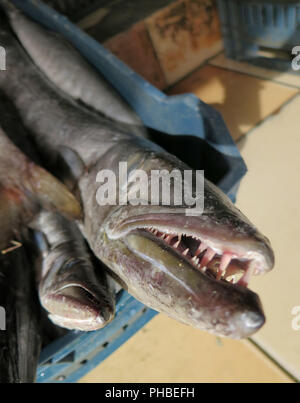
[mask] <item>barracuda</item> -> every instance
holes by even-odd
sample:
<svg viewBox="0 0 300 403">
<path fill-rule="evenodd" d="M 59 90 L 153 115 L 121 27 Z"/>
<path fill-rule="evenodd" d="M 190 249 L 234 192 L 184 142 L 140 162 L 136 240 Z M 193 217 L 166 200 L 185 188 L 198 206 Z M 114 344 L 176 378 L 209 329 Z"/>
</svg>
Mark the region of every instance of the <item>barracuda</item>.
<svg viewBox="0 0 300 403">
<path fill-rule="evenodd" d="M 154 169 L 171 171 L 176 169 L 183 173 L 190 168 L 147 139 L 138 137 L 122 129 L 111 121 L 93 114 L 56 92 L 55 87 L 45 79 L 27 56 L 3 22 L 0 31 L 0 40 L 7 52 L 7 71 L 0 74 L 0 86 L 13 101 L 17 107 L 24 123 L 31 134 L 49 168 L 65 181 L 72 177 L 72 187 L 82 202 L 84 213 L 81 229 L 97 257 L 110 268 L 118 280 L 134 296 L 145 304 L 183 323 L 223 336 L 235 338 L 249 337 L 263 325 L 265 319 L 259 297 L 246 287 L 251 274 L 261 274 L 273 269 L 274 256 L 269 242 L 230 201 L 225 195 L 209 182 L 205 180 L 204 211 L 201 216 L 187 217 L 185 210 L 192 207 L 187 205 L 153 206 L 102 206 L 97 203 L 96 194 L 99 185 L 95 181 L 100 170 L 109 169 L 118 177 L 119 164 L 126 161 L 129 174 L 134 169 L 142 169 L 148 174 Z M 63 159 L 66 170 L 57 169 L 58 164 Z M 192 195 L 196 189 L 190 189 Z"/>
</svg>

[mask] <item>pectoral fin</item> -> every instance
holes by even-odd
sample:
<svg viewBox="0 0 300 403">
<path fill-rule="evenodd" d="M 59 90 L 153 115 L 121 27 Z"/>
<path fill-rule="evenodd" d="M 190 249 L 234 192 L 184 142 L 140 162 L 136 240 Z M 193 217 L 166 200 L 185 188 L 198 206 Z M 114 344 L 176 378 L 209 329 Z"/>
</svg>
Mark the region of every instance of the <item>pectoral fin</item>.
<svg viewBox="0 0 300 403">
<path fill-rule="evenodd" d="M 42 207 L 47 210 L 56 211 L 71 219 L 77 219 L 81 218 L 81 208 L 80 204 L 72 193 L 68 190 L 66 186 L 53 176 L 41 167 L 35 165 L 31 171 L 31 180 L 33 193 Z"/>
<path fill-rule="evenodd" d="M 73 219 L 79 219 L 81 216 L 81 209 L 80 204 L 72 193 L 57 179 L 45 170 L 30 161 L 29 166 L 29 174 L 20 185 L 20 180 L 17 184 L 13 183 L 4 185 L 0 183 L 0 252 L 11 247 L 10 242 L 18 235 L 22 228 L 27 226 L 37 213 L 42 209 L 59 212 L 66 217 Z"/>
</svg>

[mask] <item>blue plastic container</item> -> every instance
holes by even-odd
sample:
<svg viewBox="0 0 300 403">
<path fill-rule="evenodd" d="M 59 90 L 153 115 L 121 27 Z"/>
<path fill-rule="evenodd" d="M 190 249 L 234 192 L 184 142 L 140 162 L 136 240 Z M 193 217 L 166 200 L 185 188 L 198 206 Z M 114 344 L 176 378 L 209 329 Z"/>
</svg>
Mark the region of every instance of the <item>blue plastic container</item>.
<svg viewBox="0 0 300 403">
<path fill-rule="evenodd" d="M 273 1 L 269 0 L 217 0 L 218 4 L 225 49 L 227 57 L 237 60 L 249 62 L 260 66 L 299 74 L 299 71 L 292 70 L 291 59 L 296 56 L 292 56 L 292 49 L 296 46 L 300 46 L 300 2 L 292 1 L 277 0 Z"/>
<path fill-rule="evenodd" d="M 234 200 L 241 179 L 247 171 L 245 164 L 219 113 L 192 94 L 168 97 L 139 76 L 97 42 L 71 23 L 66 17 L 60 15 L 39 1 L 35 0 L 13 0 L 13 2 L 27 14 L 50 29 L 59 32 L 68 39 L 105 78 L 122 94 L 141 117 L 145 125 L 156 131 L 156 138 L 163 139 L 164 146 L 178 155 L 196 169 L 208 169 L 210 178 L 226 193 Z M 105 328 L 92 333 L 71 332 L 49 345 L 42 351 L 37 377 L 37 382 L 75 382 L 104 360 L 156 315 L 156 312 L 146 307 L 123 290 L 118 297 L 116 319 Z"/>
</svg>

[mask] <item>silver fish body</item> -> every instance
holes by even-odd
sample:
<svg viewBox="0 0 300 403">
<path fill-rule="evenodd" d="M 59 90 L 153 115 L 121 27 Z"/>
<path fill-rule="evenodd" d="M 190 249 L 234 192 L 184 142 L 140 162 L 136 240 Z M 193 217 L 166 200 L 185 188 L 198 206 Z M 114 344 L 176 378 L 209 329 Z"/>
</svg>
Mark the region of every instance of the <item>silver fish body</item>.
<svg viewBox="0 0 300 403">
<path fill-rule="evenodd" d="M 202 215 L 190 217 L 185 214 L 187 205 L 176 206 L 156 205 L 100 205 L 96 198 L 99 187 L 97 180 L 98 173 L 108 169 L 118 180 L 120 162 L 127 163 L 129 175 L 137 168 L 148 174 L 157 169 L 171 171 L 175 169 L 182 173 L 190 168 L 148 140 L 123 131 L 112 122 L 91 114 L 59 95 L 51 85 L 43 78 L 6 28 L 0 31 L 0 40 L 6 48 L 8 59 L 8 68 L 6 74 L 0 75 L 0 86 L 14 102 L 19 111 L 25 125 L 30 132 L 44 157 L 54 169 L 59 158 L 63 158 L 74 172 L 74 179 L 84 208 L 84 218 L 81 228 L 92 250 L 118 277 L 132 295 L 147 305 L 183 323 L 223 336 L 235 338 L 248 337 L 260 328 L 265 320 L 258 296 L 246 287 L 251 273 L 260 274 L 273 269 L 274 257 L 269 242 L 229 200 L 225 195 L 209 182 L 205 180 L 204 211 Z M 190 192 L 195 193 L 195 188 L 191 185 Z M 147 186 L 151 186 L 150 179 Z M 238 274 L 241 278 L 235 279 Z"/>
<path fill-rule="evenodd" d="M 5 9 L 10 20 L 11 25 L 22 44 L 32 59 L 45 75 L 62 91 L 109 118 L 130 126 L 135 133 L 145 133 L 145 129 L 140 119 L 126 102 L 100 74 L 90 65 L 85 60 L 75 48 L 63 38 L 59 35 L 47 30 L 38 24 L 28 18 L 9 1 L 5 0 L 1 0 L 0 3 Z"/>
<path fill-rule="evenodd" d="M 92 331 L 97 330 L 105 326 L 113 319 L 115 311 L 115 291 L 112 283 L 108 278 L 104 270 L 99 268 L 96 273 L 84 240 L 76 224 L 55 213 L 42 211 L 31 225 L 40 232 L 35 234 L 36 243 L 42 255 L 41 276 L 39 283 L 39 295 L 42 306 L 48 311 L 50 320 L 57 325 L 71 330 Z"/>
</svg>

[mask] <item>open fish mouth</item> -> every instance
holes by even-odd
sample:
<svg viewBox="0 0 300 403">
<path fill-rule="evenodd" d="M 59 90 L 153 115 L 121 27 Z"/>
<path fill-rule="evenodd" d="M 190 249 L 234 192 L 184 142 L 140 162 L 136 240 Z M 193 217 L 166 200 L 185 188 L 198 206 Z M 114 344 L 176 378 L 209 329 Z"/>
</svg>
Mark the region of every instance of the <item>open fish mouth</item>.
<svg viewBox="0 0 300 403">
<path fill-rule="evenodd" d="M 151 236 L 159 241 L 161 245 L 169 250 L 174 252 L 191 265 L 197 270 L 206 275 L 217 280 L 223 280 L 233 284 L 241 285 L 247 287 L 249 283 L 251 275 L 255 272 L 255 261 L 245 258 L 239 258 L 231 252 L 227 252 L 221 253 L 213 247 L 211 242 L 210 246 L 202 240 L 194 235 L 190 236 L 184 233 L 177 234 L 170 232 L 162 232 L 153 227 L 143 230 L 139 230 L 140 235 L 144 232 L 146 236 Z"/>
<path fill-rule="evenodd" d="M 113 237 L 125 236 L 134 232 L 158 242 L 164 250 L 177 255 L 203 274 L 218 281 L 224 281 L 231 284 L 247 287 L 252 275 L 257 275 L 265 273 L 272 269 L 274 265 L 274 255 L 267 238 L 251 228 L 248 233 L 244 228 L 240 233 L 227 228 L 214 228 L 198 218 L 194 217 L 188 218 L 178 214 L 162 215 L 158 214 L 155 218 L 146 215 L 136 216 L 124 221 L 109 234 Z"/>
<path fill-rule="evenodd" d="M 178 321 L 221 336 L 236 338 L 244 338 L 250 336 L 261 328 L 265 322 L 265 318 L 259 297 L 248 288 L 251 275 L 265 273 L 272 268 L 274 261 L 273 253 L 266 238 L 261 235 L 253 226 L 241 222 L 242 230 L 234 231 L 219 224 L 219 231 L 213 227 L 213 221 L 204 217 L 188 217 L 175 213 L 144 214 L 127 217 L 120 211 L 118 215 L 119 220 L 112 219 L 106 229 L 106 234 L 112 248 L 115 240 L 117 245 L 121 242 L 125 244 L 124 254 L 114 257 L 121 267 L 119 272 L 122 279 L 128 282 L 129 293 L 133 291 L 139 300 L 154 309 L 164 313 Z M 133 277 L 133 281 L 128 280 L 129 276 Z"/>
</svg>

